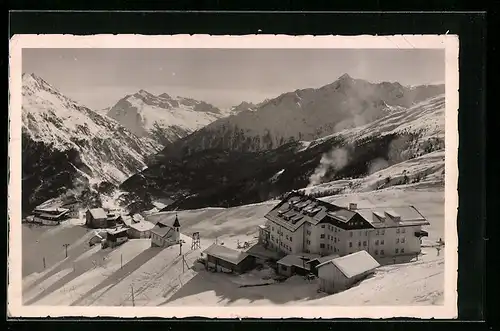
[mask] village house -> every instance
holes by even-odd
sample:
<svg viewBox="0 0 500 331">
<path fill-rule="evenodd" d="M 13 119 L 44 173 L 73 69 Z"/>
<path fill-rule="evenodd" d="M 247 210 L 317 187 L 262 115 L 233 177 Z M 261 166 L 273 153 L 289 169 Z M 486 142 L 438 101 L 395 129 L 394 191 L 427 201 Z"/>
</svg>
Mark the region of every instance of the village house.
<svg viewBox="0 0 500 331">
<path fill-rule="evenodd" d="M 167 247 L 179 243 L 180 239 L 180 223 L 176 214 L 175 219 L 172 224 L 167 220 L 162 220 L 157 223 L 150 231 L 151 235 L 151 247 Z"/>
<path fill-rule="evenodd" d="M 86 224 L 88 227 L 95 228 L 107 228 L 108 226 L 108 216 L 106 212 L 105 212 L 103 208 L 95 208 L 91 209 L 86 210 Z"/>
<path fill-rule="evenodd" d="M 113 229 L 109 229 L 105 232 L 107 232 L 106 239 L 103 243 L 103 248 L 109 247 L 113 248 L 117 246 L 122 244 L 128 240 L 128 228 L 122 227 L 120 228 Z"/>
<path fill-rule="evenodd" d="M 151 236 L 151 231 L 155 226 L 154 224 L 145 220 L 141 220 L 143 221 L 133 222 L 129 225 L 128 226 L 128 232 L 129 238 L 134 238 L 138 239 L 145 238 L 150 238 Z"/>
<path fill-rule="evenodd" d="M 356 283 L 364 279 L 374 272 L 374 270 L 381 265 L 367 252 L 363 250 L 326 261 L 317 266 L 319 282 L 319 289 L 324 292 L 331 294 L 348 289 Z"/>
<path fill-rule="evenodd" d="M 264 227 L 259 227 L 260 243 L 268 241 L 268 248 L 288 254 L 298 254 L 302 252 L 324 255 L 336 254 L 342 256 L 362 250 L 366 251 L 377 259 L 398 256 L 414 256 L 421 252 L 421 237 L 428 235 L 421 227 L 430 224 L 413 206 L 364 208 L 357 208 L 357 204 L 352 203 L 347 207 L 342 207 L 300 194 L 296 192 L 291 192 L 281 202 L 265 215 L 267 222 Z"/>
<path fill-rule="evenodd" d="M 232 249 L 221 245 L 213 244 L 202 253 L 206 255 L 206 260 L 205 264 L 207 268 L 213 268 L 216 272 L 239 273 L 243 273 L 255 267 L 255 257 L 241 251 Z"/>
<path fill-rule="evenodd" d="M 35 223 L 46 225 L 59 225 L 61 222 L 69 217 L 69 209 L 63 208 L 36 208 L 33 212 L 32 218 L 29 218 Z"/>
<path fill-rule="evenodd" d="M 115 226 L 119 223 L 122 223 L 120 211 L 116 210 L 106 210 L 103 208 L 94 208 L 86 210 L 86 226 L 93 228 L 110 228 Z"/>
</svg>

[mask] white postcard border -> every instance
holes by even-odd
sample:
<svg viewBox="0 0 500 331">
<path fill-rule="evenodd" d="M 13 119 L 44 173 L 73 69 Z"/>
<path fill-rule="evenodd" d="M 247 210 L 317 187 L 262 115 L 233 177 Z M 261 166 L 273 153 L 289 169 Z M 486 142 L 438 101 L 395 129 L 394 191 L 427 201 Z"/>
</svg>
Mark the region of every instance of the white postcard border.
<svg viewBox="0 0 500 331">
<path fill-rule="evenodd" d="M 337 36 L 297 36 L 275 35 L 220 36 L 198 35 L 150 36 L 132 35 L 102 35 L 84 36 L 62 35 L 14 35 L 10 42 L 10 60 L 9 83 L 10 95 L 9 118 L 9 163 L 8 210 L 9 222 L 8 273 L 8 317 L 61 317 L 65 316 L 86 317 L 156 317 L 261 318 L 384 318 L 401 317 L 434 318 L 457 318 L 457 279 L 458 257 L 457 215 L 458 205 L 458 61 L 459 40 L 457 35 Z M 92 48 L 108 48 L 345 48 L 362 48 L 369 49 L 400 48 L 445 49 L 446 74 L 445 171 L 445 273 L 444 306 L 351 306 L 297 306 L 293 305 L 273 306 L 213 307 L 198 306 L 166 307 L 77 307 L 55 306 L 22 306 L 22 298 L 21 191 L 21 107 L 22 48 Z"/>
</svg>

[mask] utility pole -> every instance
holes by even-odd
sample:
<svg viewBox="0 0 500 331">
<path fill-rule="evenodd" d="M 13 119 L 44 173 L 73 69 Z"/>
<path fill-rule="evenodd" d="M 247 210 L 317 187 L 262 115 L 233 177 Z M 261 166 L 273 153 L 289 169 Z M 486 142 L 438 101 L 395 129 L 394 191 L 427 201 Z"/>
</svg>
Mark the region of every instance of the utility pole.
<svg viewBox="0 0 500 331">
<path fill-rule="evenodd" d="M 67 249 L 70 244 L 63 244 L 63 245 L 65 248 L 65 256 L 67 259 L 67 256 L 68 258 Z"/>
<path fill-rule="evenodd" d="M 43 258 L 43 267 L 45 270 L 46 266 L 46 261 L 44 256 Z"/>
<path fill-rule="evenodd" d="M 120 269 L 124 268 L 123 267 L 123 254 L 121 254 L 121 265 Z"/>
<path fill-rule="evenodd" d="M 132 305 L 135 306 L 135 302 L 134 293 L 133 285 L 131 285 L 131 293 Z"/>
<path fill-rule="evenodd" d="M 185 262 L 186 264 L 185 260 L 185 256 L 184 255 L 182 256 L 183 264 L 182 262 L 183 274 L 185 271 Z"/>
<path fill-rule="evenodd" d="M 183 241 L 179 240 L 179 245 L 180 249 L 179 256 L 182 255 L 182 242 Z"/>
</svg>

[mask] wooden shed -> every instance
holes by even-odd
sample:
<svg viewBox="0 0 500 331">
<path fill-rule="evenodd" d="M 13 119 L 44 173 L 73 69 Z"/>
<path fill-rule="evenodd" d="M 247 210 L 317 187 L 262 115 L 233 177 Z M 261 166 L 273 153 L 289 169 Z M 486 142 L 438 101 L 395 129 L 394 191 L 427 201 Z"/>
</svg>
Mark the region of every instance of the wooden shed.
<svg viewBox="0 0 500 331">
<path fill-rule="evenodd" d="M 370 254 L 363 250 L 327 261 L 322 263 L 317 266 L 319 282 L 319 287 L 321 291 L 331 294 L 347 289 L 356 283 L 367 277 L 370 274 L 380 265 Z"/>
<path fill-rule="evenodd" d="M 217 271 L 227 272 L 242 273 L 250 270 L 255 267 L 255 257 L 252 256 L 244 252 L 232 249 L 221 245 L 213 244 L 203 252 L 206 256 L 206 266 L 209 268 L 213 268 Z"/>
<path fill-rule="evenodd" d="M 304 276 L 310 273 L 310 267 L 308 263 L 307 265 L 308 258 L 306 257 L 294 255 L 288 255 L 277 261 L 277 270 L 280 275 L 289 277 L 295 274 Z"/>
</svg>

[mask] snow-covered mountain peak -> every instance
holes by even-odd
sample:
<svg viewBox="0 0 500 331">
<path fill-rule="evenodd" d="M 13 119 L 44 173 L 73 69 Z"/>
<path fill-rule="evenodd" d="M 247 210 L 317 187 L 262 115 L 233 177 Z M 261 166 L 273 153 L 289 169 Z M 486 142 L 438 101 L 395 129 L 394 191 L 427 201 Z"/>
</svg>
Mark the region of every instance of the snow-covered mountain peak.
<svg viewBox="0 0 500 331">
<path fill-rule="evenodd" d="M 163 93 L 157 96 L 144 90 L 141 90 L 135 94 L 126 96 L 120 100 L 108 111 L 107 115 L 117 121 L 139 137 L 149 137 L 155 140 L 161 144 L 166 144 L 172 142 L 189 134 L 224 116 L 219 109 L 208 103 L 190 98 L 180 97 L 173 97 L 166 93 Z"/>
<path fill-rule="evenodd" d="M 119 184 L 131 175 L 145 168 L 145 158 L 159 150 L 159 145 L 150 139 L 138 137 L 110 118 L 86 107 L 68 98 L 38 76 L 32 75 L 23 75 L 22 126 L 23 152 L 23 190 L 32 202 L 54 197 L 73 186 L 84 177 L 89 183 L 104 181 L 115 184 Z"/>
</svg>

